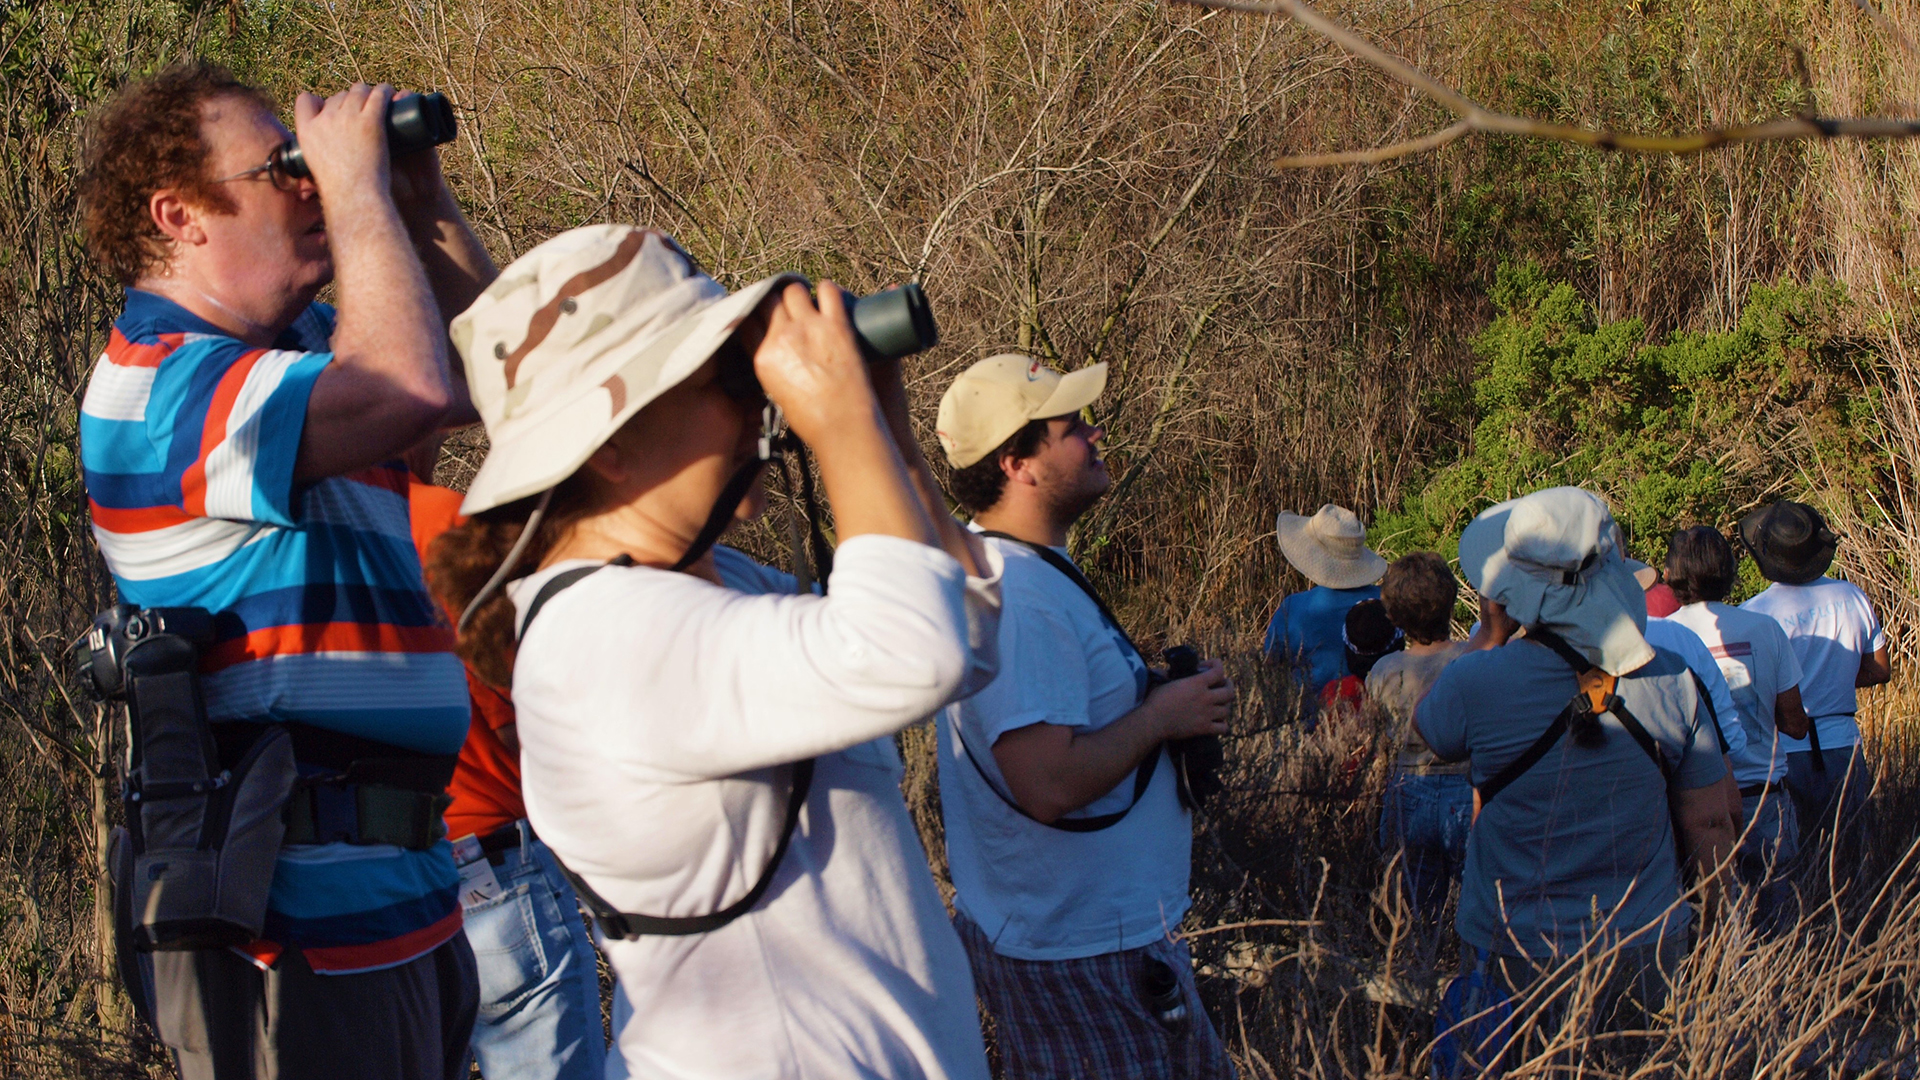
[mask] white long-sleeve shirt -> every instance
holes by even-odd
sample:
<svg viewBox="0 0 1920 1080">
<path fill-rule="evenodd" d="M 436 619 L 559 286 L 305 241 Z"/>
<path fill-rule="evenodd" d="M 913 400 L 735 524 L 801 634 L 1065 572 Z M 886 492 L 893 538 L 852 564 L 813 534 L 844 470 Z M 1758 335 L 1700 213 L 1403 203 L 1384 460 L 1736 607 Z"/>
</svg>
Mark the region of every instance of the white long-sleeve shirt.
<svg viewBox="0 0 1920 1080">
<path fill-rule="evenodd" d="M 967 960 L 948 921 L 899 790 L 901 762 L 889 736 L 992 678 L 999 577 L 968 579 L 957 562 L 937 549 L 891 537 L 859 536 L 840 545 L 828 597 L 794 595 L 793 579 L 725 548 L 715 550 L 724 588 L 688 575 L 641 567 L 602 569 L 555 596 L 524 634 L 514 674 L 524 796 L 534 829 L 566 864 L 619 910 L 671 917 L 711 914 L 744 896 L 766 868 L 783 829 L 793 761 L 817 758 L 811 794 L 771 887 L 753 910 L 713 933 L 603 943 L 633 1013 L 616 1038 L 630 1074 L 650 1078 L 984 1078 L 987 1074 Z M 588 563 L 562 563 L 516 583 L 511 594 L 522 611 L 553 574 Z"/>
</svg>

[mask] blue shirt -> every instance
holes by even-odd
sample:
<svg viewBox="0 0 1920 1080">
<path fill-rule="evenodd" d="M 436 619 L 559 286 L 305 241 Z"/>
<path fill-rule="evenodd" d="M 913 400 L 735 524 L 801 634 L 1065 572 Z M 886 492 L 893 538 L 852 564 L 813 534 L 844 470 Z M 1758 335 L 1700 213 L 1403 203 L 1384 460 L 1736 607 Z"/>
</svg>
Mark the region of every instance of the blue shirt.
<svg viewBox="0 0 1920 1080">
<path fill-rule="evenodd" d="M 1611 712 L 1600 717 L 1606 740 L 1594 749 L 1563 736 L 1534 766 L 1485 803 L 1469 838 L 1456 928 L 1467 943 L 1496 953 L 1540 959 L 1576 953 L 1589 936 L 1603 931 L 1615 941 L 1645 929 L 1644 941 L 1685 931 L 1691 909 L 1677 902 L 1682 889 L 1669 808 L 1671 793 L 1715 784 L 1726 774 L 1721 753 L 1689 669 L 1677 653 L 1656 647 L 1654 659 L 1617 681 L 1616 691 L 1653 738 L 1671 771 L 1670 781 Z M 1550 649 L 1522 638 L 1498 648 L 1464 655 L 1447 666 L 1415 712 L 1418 729 L 1440 760 L 1470 760 L 1472 782 L 1479 788 L 1530 747 L 1575 694 L 1579 685 L 1569 666 Z"/>
<path fill-rule="evenodd" d="M 1320 585 L 1285 597 L 1267 628 L 1264 649 L 1270 659 L 1287 662 L 1291 667 L 1306 674 L 1308 703 L 1315 702 L 1325 685 L 1348 674 L 1344 646 L 1344 623 L 1350 609 L 1362 601 L 1380 597 L 1379 586 L 1372 585 L 1350 589 L 1331 589 Z"/>
<path fill-rule="evenodd" d="M 469 710 L 464 667 L 453 651 L 453 634 L 427 592 L 410 530 L 407 469 L 396 461 L 301 485 L 293 481 L 310 392 L 332 355 L 333 310 L 311 305 L 271 349 L 251 347 L 159 295 L 128 289 L 126 306 L 89 381 L 80 416 L 81 456 L 96 541 L 124 601 L 141 606 L 198 606 L 215 612 L 216 640 L 201 661 L 201 684 L 209 719 L 298 722 L 429 753 L 455 755 L 466 737 Z M 269 897 L 265 936 L 271 945 L 300 947 L 316 973 L 345 973 L 393 966 L 433 950 L 461 926 L 450 846 L 422 851 L 383 846 L 301 845 L 283 848 Z"/>
</svg>

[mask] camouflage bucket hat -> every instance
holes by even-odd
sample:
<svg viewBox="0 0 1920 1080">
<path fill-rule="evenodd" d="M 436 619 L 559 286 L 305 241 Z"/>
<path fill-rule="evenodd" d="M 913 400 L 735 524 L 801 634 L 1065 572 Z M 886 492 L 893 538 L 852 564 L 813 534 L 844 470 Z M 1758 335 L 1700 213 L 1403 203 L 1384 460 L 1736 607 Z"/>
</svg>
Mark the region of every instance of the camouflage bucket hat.
<svg viewBox="0 0 1920 1080">
<path fill-rule="evenodd" d="M 594 225 L 559 233 L 513 262 L 472 306 L 452 321 L 451 337 L 465 364 L 470 393 L 492 443 L 460 509 L 470 515 L 545 491 L 568 477 L 636 412 L 697 371 L 775 289 L 804 277 L 779 273 L 732 294 L 702 271 L 670 236 L 656 230 L 620 225 Z"/>
</svg>

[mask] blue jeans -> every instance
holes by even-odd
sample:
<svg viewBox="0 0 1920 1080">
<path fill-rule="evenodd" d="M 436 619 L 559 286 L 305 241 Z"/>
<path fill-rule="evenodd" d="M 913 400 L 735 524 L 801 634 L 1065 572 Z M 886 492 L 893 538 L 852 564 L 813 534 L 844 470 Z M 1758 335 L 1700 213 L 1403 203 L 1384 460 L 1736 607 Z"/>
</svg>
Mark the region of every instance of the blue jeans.
<svg viewBox="0 0 1920 1080">
<path fill-rule="evenodd" d="M 558 1080 L 601 1080 L 607 1047 L 601 1018 L 595 952 L 580 917 L 576 896 L 549 849 L 533 836 L 522 819 L 522 846 L 506 851 L 502 863 L 493 869 L 501 894 L 464 911 L 465 930 L 477 963 L 481 1000 L 471 1044 L 483 1075 L 491 1080 L 554 1078 Z"/>
<path fill-rule="evenodd" d="M 1459 879 L 1464 863 L 1467 839 L 1472 825 L 1473 791 L 1468 776 L 1457 774 L 1427 774 L 1395 772 L 1385 794 L 1380 830 L 1380 845 L 1388 853 L 1404 848 L 1404 877 L 1409 901 L 1417 917 L 1436 923 L 1442 917 L 1452 881 Z"/>
<path fill-rule="evenodd" d="M 1791 867 L 1800 850 L 1798 817 L 1794 803 L 1785 790 L 1742 797 L 1742 842 L 1733 868 L 1741 888 L 1755 893 L 1755 926 L 1765 937 L 1776 937 L 1798 921 L 1797 899 L 1791 878 Z"/>
</svg>

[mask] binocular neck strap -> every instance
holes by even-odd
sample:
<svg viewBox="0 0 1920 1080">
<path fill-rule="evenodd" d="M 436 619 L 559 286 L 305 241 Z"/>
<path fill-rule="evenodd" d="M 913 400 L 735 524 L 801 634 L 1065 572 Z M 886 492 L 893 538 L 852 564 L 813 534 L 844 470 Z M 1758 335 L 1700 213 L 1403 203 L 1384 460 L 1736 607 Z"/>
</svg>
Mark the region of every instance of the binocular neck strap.
<svg viewBox="0 0 1920 1080">
<path fill-rule="evenodd" d="M 756 457 L 739 466 L 716 500 L 705 523 L 684 554 L 670 569 L 682 572 L 707 553 L 733 521 L 736 509 L 767 465 L 782 449 L 785 439 L 781 417 L 777 406 L 768 405 L 763 412 L 761 433 Z"/>
</svg>

